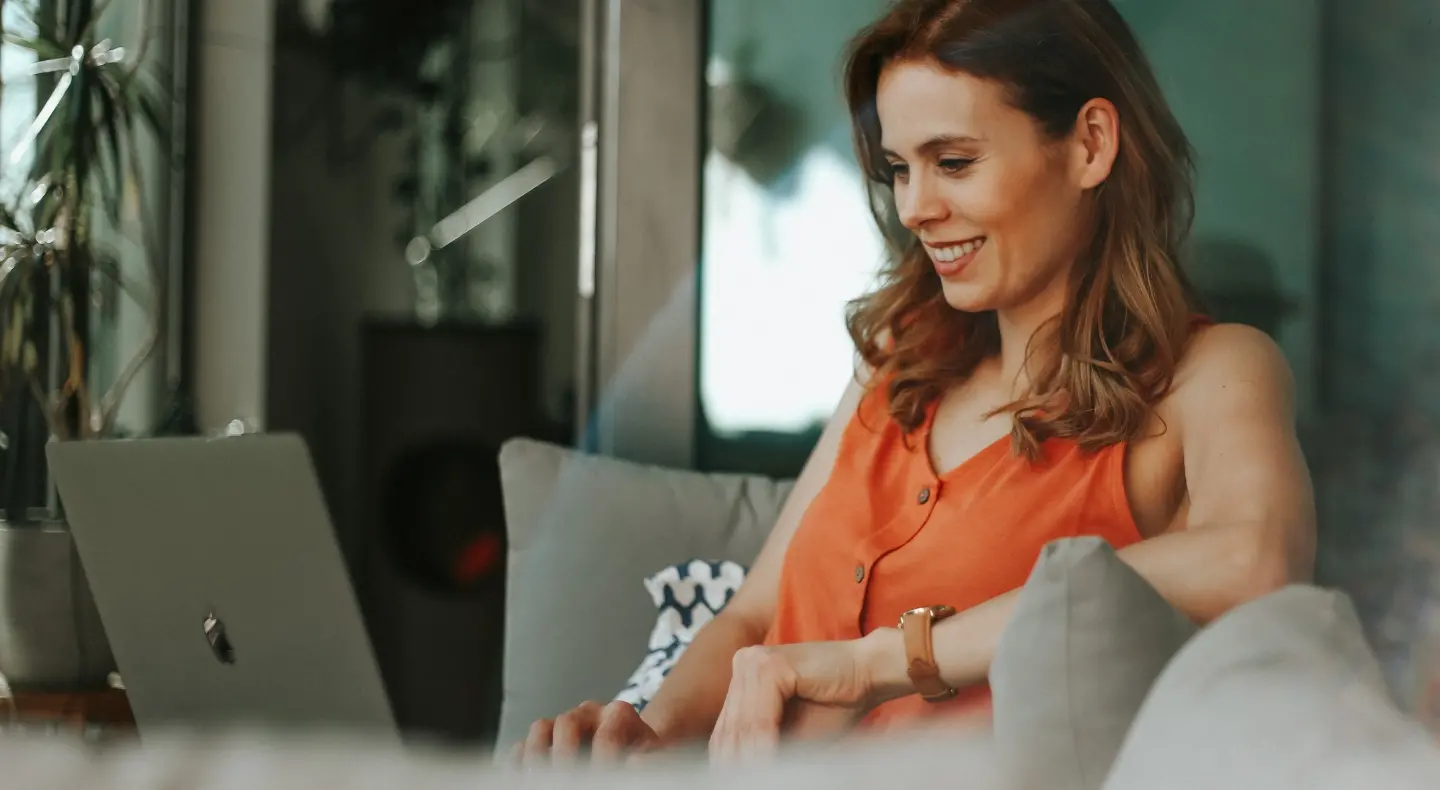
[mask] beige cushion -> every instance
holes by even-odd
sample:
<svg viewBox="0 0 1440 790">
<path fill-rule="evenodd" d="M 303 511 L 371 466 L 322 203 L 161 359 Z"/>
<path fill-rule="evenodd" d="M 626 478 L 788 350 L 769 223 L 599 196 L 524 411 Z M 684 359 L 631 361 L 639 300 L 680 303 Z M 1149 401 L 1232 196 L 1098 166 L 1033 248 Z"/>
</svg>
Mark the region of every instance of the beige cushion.
<svg viewBox="0 0 1440 790">
<path fill-rule="evenodd" d="M 1197 629 L 1162 597 L 1100 538 L 1087 537 L 1057 541 L 1046 546 L 1020 594 L 1014 614 L 999 643 L 990 674 L 994 703 L 994 736 L 1000 762 L 1018 790 L 1093 790 L 1101 785 L 1146 694 L 1167 663 Z"/>
<path fill-rule="evenodd" d="M 1433 738 L 1390 703 L 1381 670 L 1369 648 L 1350 600 L 1340 593 L 1295 585 L 1240 607 L 1211 624 L 1178 655 L 1156 683 L 1117 760 L 1104 790 L 1214 790 L 1433 790 L 1440 787 L 1440 750 Z"/>
<path fill-rule="evenodd" d="M 501 448 L 500 463 L 509 543 L 502 711 L 498 741 L 501 748 L 523 737 L 534 719 L 553 716 L 584 700 L 612 700 L 645 654 L 656 610 L 642 582 L 659 568 L 690 559 L 729 560 L 748 565 L 758 553 L 791 486 L 761 477 L 670 470 L 585 454 L 570 449 L 528 440 L 513 440 Z"/>
</svg>

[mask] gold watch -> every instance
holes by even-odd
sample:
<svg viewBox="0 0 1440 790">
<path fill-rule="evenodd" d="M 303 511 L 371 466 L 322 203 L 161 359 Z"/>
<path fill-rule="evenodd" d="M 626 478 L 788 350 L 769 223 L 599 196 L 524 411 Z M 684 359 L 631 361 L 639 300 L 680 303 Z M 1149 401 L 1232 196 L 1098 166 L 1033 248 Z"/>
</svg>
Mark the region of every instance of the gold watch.
<svg viewBox="0 0 1440 790">
<path fill-rule="evenodd" d="M 907 674 L 920 696 L 927 702 L 940 702 L 954 697 L 958 691 L 944 683 L 934 659 L 932 633 L 934 623 L 954 615 L 956 611 L 953 607 L 941 605 L 916 608 L 901 614 L 898 627 L 902 633 L 907 663 Z"/>
</svg>

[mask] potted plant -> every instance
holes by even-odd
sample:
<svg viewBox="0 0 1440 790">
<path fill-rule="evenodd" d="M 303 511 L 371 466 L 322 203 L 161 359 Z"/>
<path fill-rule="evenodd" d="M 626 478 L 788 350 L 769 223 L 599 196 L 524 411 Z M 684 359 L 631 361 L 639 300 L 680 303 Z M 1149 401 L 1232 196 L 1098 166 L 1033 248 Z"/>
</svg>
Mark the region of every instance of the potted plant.
<svg viewBox="0 0 1440 790">
<path fill-rule="evenodd" d="M 36 103 L 33 118 L 4 156 L 0 196 L 0 456 L 5 460 L 0 475 L 0 672 L 14 689 L 73 689 L 103 685 L 114 664 L 43 462 L 46 441 L 114 437 L 125 394 L 157 349 L 165 325 L 164 255 L 148 213 L 144 177 L 156 143 L 168 151 L 163 130 L 168 108 L 147 66 L 148 33 L 133 50 L 104 37 L 111 0 L 0 0 L 6 45 L 32 52 Z M 140 341 L 121 355 L 105 349 L 114 343 L 104 322 L 121 298 L 148 324 Z M 147 13 L 149 4 L 114 3 L 123 14 Z M 141 19 L 133 27 L 147 31 L 150 19 Z"/>
</svg>

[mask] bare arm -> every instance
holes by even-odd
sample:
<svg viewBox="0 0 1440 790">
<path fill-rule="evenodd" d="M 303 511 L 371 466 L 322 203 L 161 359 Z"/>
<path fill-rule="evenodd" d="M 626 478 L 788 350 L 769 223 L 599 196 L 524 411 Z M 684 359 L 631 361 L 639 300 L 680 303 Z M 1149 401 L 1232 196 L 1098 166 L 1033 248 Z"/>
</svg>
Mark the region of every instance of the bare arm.
<svg viewBox="0 0 1440 790">
<path fill-rule="evenodd" d="M 1178 609 L 1204 623 L 1233 607 L 1292 582 L 1309 581 L 1314 559 L 1315 512 L 1310 477 L 1295 435 L 1292 384 L 1288 367 L 1275 344 L 1256 330 L 1237 326 L 1216 326 L 1199 337 L 1169 399 L 1171 424 L 1181 432 L 1190 508 L 1185 527 L 1130 546 L 1118 553 Z M 1018 594 L 1013 591 L 938 624 L 933 635 L 937 661 L 947 682 L 958 688 L 983 681 Z M 875 695 L 883 699 L 911 693 L 898 631 L 883 628 L 862 640 L 862 661 L 872 669 Z"/>
<path fill-rule="evenodd" d="M 1235 606 L 1291 582 L 1308 580 L 1314 555 L 1314 506 L 1310 478 L 1295 435 L 1290 373 L 1278 350 L 1268 338 L 1246 327 L 1219 326 L 1198 336 L 1160 413 L 1182 442 L 1189 505 L 1186 522 L 1166 533 L 1124 549 L 1118 554 L 1175 606 L 1198 621 L 1209 621 Z M 731 687 L 710 743 L 712 757 L 723 759 L 774 749 L 788 711 L 825 716 L 816 730 L 844 728 L 876 704 L 912 693 L 900 631 L 884 627 L 856 640 L 781 645 L 741 650 L 735 657 Z M 934 655 L 944 681 L 958 688 L 983 682 L 1019 593 L 1011 592 L 938 623 L 933 632 Z"/>
<path fill-rule="evenodd" d="M 735 655 L 744 648 L 761 644 L 773 621 L 783 559 L 792 536 L 807 509 L 830 475 L 844 431 L 864 392 L 868 371 L 861 370 L 847 389 L 794 486 L 744 584 L 724 610 L 700 631 L 641 715 L 626 702 L 585 702 L 553 719 L 535 721 L 524 741 L 516 745 L 512 758 L 523 763 L 578 760 L 586 751 L 596 761 L 612 761 L 626 754 L 708 737 L 722 709 Z"/>
<path fill-rule="evenodd" d="M 826 482 L 834 465 L 842 434 L 863 395 L 863 372 L 847 389 L 799 477 L 747 578 L 729 605 L 698 633 L 641 716 L 666 744 L 708 737 L 723 705 L 730 679 L 732 660 L 738 649 L 761 644 L 773 621 L 783 559 L 791 538 L 807 508 Z"/>
</svg>

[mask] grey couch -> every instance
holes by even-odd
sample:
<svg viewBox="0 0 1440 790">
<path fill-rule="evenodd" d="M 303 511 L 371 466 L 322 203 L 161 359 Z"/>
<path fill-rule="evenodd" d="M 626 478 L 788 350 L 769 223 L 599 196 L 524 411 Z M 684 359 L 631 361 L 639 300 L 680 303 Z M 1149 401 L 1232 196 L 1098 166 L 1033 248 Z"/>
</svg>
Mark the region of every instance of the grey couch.
<svg viewBox="0 0 1440 790">
<path fill-rule="evenodd" d="M 1081 539 L 1048 546 L 1025 590 L 991 672 L 996 708 L 990 767 L 1021 788 L 1261 787 L 1265 788 L 1440 787 L 1440 752 L 1433 737 L 1393 706 L 1349 600 L 1339 593 L 1308 587 L 1292 587 L 1239 609 L 1204 630 L 1198 631 L 1102 544 Z M 656 612 L 640 581 L 664 566 L 690 559 L 752 560 L 788 491 L 787 485 L 762 478 L 658 469 L 526 440 L 515 440 L 502 448 L 501 465 L 511 546 L 501 747 L 523 737 L 532 720 L 555 715 L 584 699 L 611 700 L 643 655 Z"/>
<path fill-rule="evenodd" d="M 1239 608 L 1202 630 L 1191 627 L 1099 541 L 1081 539 L 1054 543 L 1041 555 L 999 648 L 990 679 L 996 695 L 994 733 L 945 729 L 788 748 L 778 762 L 709 768 L 693 753 L 651 766 L 600 770 L 555 768 L 524 773 L 491 764 L 490 755 L 456 754 L 251 734 L 216 740 L 183 734 L 96 754 L 72 743 L 0 741 L 1 786 L 34 790 L 220 790 L 233 787 L 441 790 L 468 788 L 579 790 L 787 790 L 794 787 L 865 790 L 893 787 L 949 787 L 973 790 L 1434 790 L 1440 787 L 1440 751 L 1433 736 L 1392 706 L 1352 608 L 1344 595 L 1311 587 L 1291 587 Z M 504 448 L 502 463 L 512 542 L 503 742 L 519 738 L 533 717 L 553 715 L 581 699 L 613 697 L 642 655 L 655 612 L 640 580 L 660 567 L 694 557 L 748 561 L 756 552 L 788 489 L 770 480 L 654 469 L 532 442 L 517 440 Z"/>
</svg>

